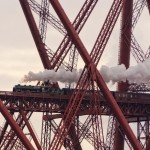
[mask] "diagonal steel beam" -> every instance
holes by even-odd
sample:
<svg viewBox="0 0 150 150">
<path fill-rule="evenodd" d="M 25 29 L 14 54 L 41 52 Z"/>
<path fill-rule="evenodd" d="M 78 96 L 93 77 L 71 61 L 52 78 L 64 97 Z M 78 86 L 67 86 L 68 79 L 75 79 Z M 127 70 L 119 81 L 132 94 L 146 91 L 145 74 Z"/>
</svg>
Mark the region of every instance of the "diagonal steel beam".
<svg viewBox="0 0 150 150">
<path fill-rule="evenodd" d="M 6 121 L 1 132 L 0 139 L 0 145 L 2 143 L 3 139 L 9 124 L 8 123 L 7 121 Z"/>
<path fill-rule="evenodd" d="M 43 43 L 45 43 L 46 37 L 47 26 L 47 22 L 45 18 L 46 15 L 46 18 L 49 14 L 49 1 L 47 0 L 42 0 L 41 3 L 41 9 L 42 9 L 40 14 L 39 17 L 39 29 L 40 33 Z"/>
<path fill-rule="evenodd" d="M 42 149 L 39 143 L 33 130 L 28 120 L 28 119 L 25 114 L 21 109 L 20 111 L 21 116 L 22 114 L 23 120 L 24 120 L 27 127 L 32 137 L 35 144 L 38 149 L 38 150 L 42 150 Z"/>
<path fill-rule="evenodd" d="M 62 63 L 64 59 L 69 51 L 69 50 L 74 51 L 73 46 L 72 48 L 73 44 L 71 41 L 71 38 L 70 38 L 67 33 L 66 35 L 62 41 L 54 55 L 50 61 L 50 64 L 52 64 L 52 68 L 55 68 L 55 70 L 58 70 L 59 67 Z M 81 30 L 86 22 L 88 18 L 92 12 L 92 11 L 96 5 L 98 1 L 99 0 L 86 0 L 78 14 L 72 24 L 73 24 L 74 27 L 78 34 L 79 34 Z"/>
<path fill-rule="evenodd" d="M 107 42 L 114 25 L 115 23 L 114 19 L 115 20 L 117 19 L 122 6 L 122 0 L 115 0 L 112 5 L 108 15 L 101 32 L 100 33 L 97 39 L 91 54 L 93 55 L 92 58 L 93 61 L 97 63 L 96 64 L 98 63 L 103 51 L 104 51 L 104 48 Z M 69 123 L 68 128 L 69 131 L 69 126 L 71 121 L 73 117 L 74 115 L 75 117 L 75 112 L 73 112 L 78 110 L 75 110 L 79 107 L 82 100 L 82 98 L 84 94 L 82 94 L 82 97 L 78 92 L 78 96 L 76 93 L 75 97 L 73 96 L 71 100 L 70 99 L 71 103 L 72 104 L 68 104 L 68 109 L 66 110 L 67 114 L 65 115 L 67 115 L 65 119 L 67 124 Z M 86 77 L 88 76 L 88 74 L 87 72 L 82 76 L 79 82 L 78 86 L 79 90 L 81 87 L 85 92 L 85 88 L 86 90 L 88 85 Z M 91 74 L 94 73 L 93 71 Z M 100 45 L 99 47 L 97 46 Z M 67 112 L 70 111 L 69 113 Z M 102 32 L 102 36 L 101 34 Z M 89 67 L 90 65 L 87 67 Z M 110 34 L 107 34 L 108 33 Z M 60 137 L 60 134 L 59 135 Z"/>
<path fill-rule="evenodd" d="M 2 148 L 2 146 L 4 150 L 11 149 L 13 148 L 16 143 L 18 139 L 18 138 L 15 133 L 11 128 L 7 135 L 2 144 L 0 148 Z M 24 129 L 25 125 L 25 124 L 21 115 L 19 113 L 18 116 L 15 121 L 16 121 L 16 122 L 19 126 L 21 129 L 22 131 Z M 32 112 L 26 112 L 27 117 L 29 120 L 30 116 L 31 118 Z M 4 147 L 3 146 L 4 144 Z"/>
<path fill-rule="evenodd" d="M 46 22 L 52 26 L 63 35 L 66 35 L 66 29 L 65 31 L 64 27 L 60 21 L 61 20 L 59 20 L 54 16 L 50 13 L 49 12 L 48 7 L 46 8 L 44 7 L 34 0 L 28 0 L 29 5 L 32 10 L 33 11 L 38 15 L 41 17 L 43 16 L 45 18 L 43 18 L 45 21 Z M 47 1 L 49 0 L 45 0 Z"/>
<path fill-rule="evenodd" d="M 44 46 L 44 43 L 42 42 L 40 34 L 35 21 L 29 6 L 27 0 L 19 0 L 25 16 L 30 29 L 32 35 L 37 48 L 41 59 L 44 66 L 44 68 L 50 69 L 49 68 L 51 67 L 47 64 L 49 64 L 49 60 L 48 56 L 46 52 L 46 50 Z"/>
<path fill-rule="evenodd" d="M 93 61 L 97 63 L 96 64 L 98 63 L 107 42 L 111 33 L 117 19 L 120 11 L 121 11 L 122 5 L 122 1 L 120 0 L 115 0 L 112 5 L 110 10 L 105 21 L 101 31 L 96 41 L 93 49 L 91 54 L 93 55 L 92 58 Z M 76 99 L 80 99 L 80 101 L 82 101 L 80 97 L 82 97 L 83 95 L 81 96 L 80 94 L 77 96 L 73 97 L 70 105 L 69 104 L 67 105 L 71 106 L 73 110 L 74 109 L 72 105 L 73 103 L 75 108 L 80 105 L 78 100 Z M 82 81 L 82 83 L 80 82 L 78 88 L 81 88 L 81 86 L 82 84 L 82 87 L 84 87 L 84 83 Z M 79 81 L 81 81 L 86 80 L 83 76 L 83 79 Z M 78 102 L 76 103 L 75 101 L 77 100 Z M 70 107 L 68 107 L 69 109 L 70 111 Z M 83 90 L 84 88 L 82 88 Z M 66 111 L 67 113 L 67 110 Z"/>
<path fill-rule="evenodd" d="M 35 21 L 34 17 L 32 13 L 29 5 L 33 6 L 32 5 L 32 2 L 30 5 L 27 0 L 19 0 L 24 13 L 26 19 L 31 32 L 33 38 L 38 51 L 44 67 L 46 69 L 50 69 L 51 67 L 49 60 L 50 59 L 53 57 L 54 53 L 49 47 L 48 49 L 48 46 L 44 44 L 41 38 L 41 36 Z M 36 1 L 33 0 L 28 1 L 33 1 L 33 4 L 37 5 L 37 7 L 40 7 L 40 5 L 34 2 Z M 67 68 L 68 68 L 68 64 L 65 62 L 61 63 Z"/>
<path fill-rule="evenodd" d="M 57 0 L 50 0 L 51 3 L 57 14 L 64 25 L 69 34 L 72 39 L 73 42 L 77 48 L 82 58 L 85 63 L 85 64 L 89 66 L 89 65 L 93 68 L 93 72 L 92 73 L 96 75 L 96 81 L 98 86 L 102 91 L 108 103 L 112 109 L 124 131 L 132 145 L 135 149 L 140 150 L 142 149 L 141 146 L 137 140 L 133 132 L 128 124 L 128 123 L 118 105 L 110 92 L 100 74 L 87 51 L 85 47 L 80 39 L 78 35 L 71 24 L 71 23 L 68 18 L 60 4 Z M 53 149 L 53 147 L 50 148 Z"/>
<path fill-rule="evenodd" d="M 37 1 L 33 0 L 28 0 L 29 5 L 32 10 L 38 15 L 41 16 L 39 15 L 44 15 L 44 20 L 49 24 L 52 26 L 63 35 L 66 35 L 66 31 L 64 27 L 60 21 L 61 20 L 59 20 L 54 16 L 50 13 L 49 14 L 48 8 L 44 8 L 44 6 L 42 9 L 42 7 Z M 44 10 L 44 14 L 43 13 Z"/>
<path fill-rule="evenodd" d="M 21 141 L 27 149 L 28 150 L 34 150 L 34 148 L 23 132 L 15 121 L 12 116 L 9 112 L 6 107 L 0 99 L 0 110 L 5 119 L 6 119 L 12 128 L 18 136 L 19 137 Z"/>
</svg>

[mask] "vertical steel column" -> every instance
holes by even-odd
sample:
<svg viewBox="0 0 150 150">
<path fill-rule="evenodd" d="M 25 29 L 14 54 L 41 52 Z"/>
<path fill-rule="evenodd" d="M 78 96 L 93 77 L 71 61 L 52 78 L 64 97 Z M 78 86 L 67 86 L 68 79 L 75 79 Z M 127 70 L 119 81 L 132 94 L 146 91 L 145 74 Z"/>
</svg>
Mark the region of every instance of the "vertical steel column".
<svg viewBox="0 0 150 150">
<path fill-rule="evenodd" d="M 130 50 L 131 40 L 132 22 L 132 16 L 133 4 L 133 0 L 126 0 L 125 4 L 122 11 L 121 26 L 120 44 L 119 65 L 120 64 L 124 64 L 126 68 L 129 68 L 130 62 Z M 120 133 L 119 126 L 120 126 L 118 122 L 116 124 L 116 132 L 115 137 L 114 150 L 124 150 L 124 135 Z M 124 82 L 126 83 L 122 82 L 118 83 L 118 91 L 127 91 L 128 87 L 128 81 Z M 127 41 L 126 38 L 127 38 L 129 42 L 127 44 L 126 41 Z"/>
<path fill-rule="evenodd" d="M 128 68 L 130 63 L 130 51 L 131 39 L 132 23 L 132 14 L 133 4 L 133 0 L 127 0 L 123 8 L 122 13 L 121 31 L 120 47 L 120 51 L 119 64 L 124 64 L 126 68 Z M 114 148 L 115 150 L 119 148 L 121 150 L 125 149 L 124 148 L 124 139 L 123 135 L 119 130 L 119 125 L 117 122 L 116 128 L 115 143 Z M 118 90 L 121 91 L 126 91 L 128 88 L 128 82 L 124 83 L 122 82 L 118 84 Z M 125 43 L 127 37 L 129 43 Z"/>
<path fill-rule="evenodd" d="M 126 0 L 126 2 L 123 8 L 122 13 L 122 18 L 121 27 L 120 44 L 120 51 L 119 60 L 119 64 L 124 64 L 126 68 L 128 68 L 130 64 L 130 51 L 131 39 L 132 23 L 132 14 L 133 4 L 133 0 Z M 118 90 L 121 91 L 126 91 L 128 88 L 128 82 L 124 83 L 122 82 L 118 84 Z M 127 38 L 129 42 L 128 43 L 124 42 L 126 41 L 126 37 Z"/>
<path fill-rule="evenodd" d="M 147 4 L 149 12 L 150 15 L 150 0 L 147 0 Z"/>
<path fill-rule="evenodd" d="M 115 131 L 114 144 L 114 150 L 124 150 L 124 139 L 125 135 L 122 133 L 121 135 L 121 132 L 119 128 L 121 127 L 118 122 L 116 122 L 115 127 L 116 128 Z"/>
<path fill-rule="evenodd" d="M 80 144 L 78 136 L 76 133 L 75 127 L 74 124 L 72 124 L 69 131 L 69 136 L 71 137 L 72 141 L 74 141 L 74 139 L 76 139 L 76 143 L 73 142 L 73 146 L 75 148 L 73 149 L 82 150 L 81 144 Z M 75 144 L 75 145 L 74 146 L 74 144 Z"/>
<path fill-rule="evenodd" d="M 46 120 L 45 121 L 44 116 L 47 116 L 49 114 L 46 112 L 43 113 L 42 121 L 42 125 L 41 138 L 41 146 L 43 150 L 49 149 L 47 148 L 49 147 L 51 140 L 51 136 L 52 132 L 51 129 L 52 131 L 51 120 Z"/>
</svg>

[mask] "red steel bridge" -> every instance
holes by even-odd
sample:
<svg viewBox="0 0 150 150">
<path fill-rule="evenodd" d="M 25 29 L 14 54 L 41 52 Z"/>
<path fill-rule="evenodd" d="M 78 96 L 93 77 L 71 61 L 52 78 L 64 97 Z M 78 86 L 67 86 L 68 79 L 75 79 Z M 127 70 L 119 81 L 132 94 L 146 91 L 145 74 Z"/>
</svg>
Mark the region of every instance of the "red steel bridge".
<svg viewBox="0 0 150 150">
<path fill-rule="evenodd" d="M 0 149 L 5 150 L 20 149 L 37 150 L 58 150 L 62 149 L 73 150 L 91 149 L 98 150 L 124 150 L 122 149 L 146 150 L 150 150 L 150 95 L 148 92 L 148 85 L 131 85 L 127 82 L 118 82 L 116 91 L 111 92 L 107 86 L 97 68 L 105 50 L 108 42 L 116 25 L 117 20 L 121 20 L 120 39 L 118 63 L 123 64 L 128 68 L 130 66 L 131 54 L 133 55 L 137 63 L 142 62 L 150 56 L 150 49 L 145 53 L 136 39 L 133 32 L 145 7 L 150 14 L 150 0 L 112 0 L 104 20 L 91 51 L 87 50 L 86 46 L 79 35 L 88 20 L 97 6 L 103 0 L 84 0 L 83 5 L 75 17 L 74 21 L 70 21 L 65 7 L 69 7 L 67 1 L 49 0 L 19 0 L 22 9 L 41 59 L 44 69 L 54 69 L 56 72 L 62 64 L 68 72 L 77 69 L 78 55 L 85 65 L 76 86 L 71 94 L 47 93 L 16 92 L 8 91 L 0 91 L 0 110 L 5 120 L 4 124 L 0 129 Z M 50 26 L 54 28 L 60 33 L 63 38 L 55 50 L 50 49 L 48 44 L 52 42 L 47 40 L 47 31 Z M 36 135 L 30 119 L 34 113 L 41 113 L 41 124 L 40 135 Z M 66 87 L 69 88 L 73 85 L 66 82 Z M 104 5 L 99 5 L 100 10 Z M 130 126 L 134 124 L 135 129 Z M 92 29 L 88 30 L 88 32 L 92 32 Z M 17 117 L 13 116 L 17 113 Z M 68 57 L 68 62 L 65 61 Z M 108 119 L 103 119 L 107 116 Z M 103 131 L 107 128 L 106 132 Z"/>
</svg>

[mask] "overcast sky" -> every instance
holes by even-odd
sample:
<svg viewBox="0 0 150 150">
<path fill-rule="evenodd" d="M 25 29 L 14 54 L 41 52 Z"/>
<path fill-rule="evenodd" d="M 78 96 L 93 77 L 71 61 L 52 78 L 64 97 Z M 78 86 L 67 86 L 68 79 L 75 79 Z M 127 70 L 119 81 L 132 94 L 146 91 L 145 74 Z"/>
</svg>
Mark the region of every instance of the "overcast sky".
<svg viewBox="0 0 150 150">
<path fill-rule="evenodd" d="M 36 48 L 25 18 L 18 0 L 10 1 L 6 0 L 1 2 L 0 9 L 0 16 L 1 20 L 0 31 L 0 49 L 1 53 L 0 58 L 0 91 L 7 90 L 12 90 L 13 86 L 19 83 L 22 78 L 26 74 L 30 71 L 36 72 L 43 71 L 43 66 Z M 88 51 L 90 52 L 98 35 L 107 13 L 109 10 L 112 0 L 103 1 L 99 1 L 87 22 L 82 31 L 80 37 Z M 110 38 L 99 65 L 98 68 L 99 69 L 101 65 L 113 66 L 117 65 L 118 60 L 119 40 L 120 21 L 119 19 L 116 25 Z M 150 44 L 149 40 L 150 30 L 149 25 L 150 27 L 150 20 L 148 11 L 146 6 L 134 30 L 134 34 L 136 38 L 143 50 L 143 52 L 147 50 Z M 67 1 L 63 0 L 60 0 L 61 3 L 71 21 L 72 22 L 76 16 L 84 2 L 83 0 L 78 1 L 74 0 Z M 57 49 L 63 37 L 58 31 L 49 25 L 48 24 L 47 39 L 46 43 L 54 52 Z M 83 68 L 83 65 L 81 65 L 82 60 L 79 57 L 79 63 L 78 68 Z M 135 61 L 131 55 L 131 64 L 135 65 Z M 56 16 L 53 10 L 50 6 L 50 12 Z M 36 19 L 37 23 L 39 21 Z"/>
<path fill-rule="evenodd" d="M 39 56 L 37 51 L 29 29 L 23 13 L 19 3 L 17 0 L 11 1 L 6 0 L 1 2 L 0 9 L 1 26 L 0 31 L 0 49 L 1 53 L 0 58 L 1 63 L 0 64 L 1 71 L 0 72 L 0 90 L 11 90 L 14 85 L 19 83 L 22 77 L 26 74 L 31 70 L 37 72 L 43 70 L 43 67 Z M 108 12 L 110 5 L 112 1 L 108 0 L 104 2 L 99 1 L 90 18 L 80 35 L 81 38 L 86 48 L 90 51 L 92 48 L 97 36 L 99 32 L 107 12 Z M 105 51 L 100 64 L 112 65 L 112 63 L 115 65 L 117 61 L 117 54 L 119 43 L 119 27 L 120 21 L 118 21 L 113 33 L 110 39 L 107 47 Z M 146 18 L 149 17 L 147 10 L 145 6 L 145 11 L 144 11 L 140 20 L 135 29 L 135 35 L 138 41 L 144 50 L 148 48 L 149 44 L 149 40 L 148 35 L 150 35 L 149 23 L 149 19 Z M 48 24 L 48 29 L 47 38 L 48 36 L 47 44 L 54 52 L 59 45 L 63 36 L 49 25 Z M 66 3 L 64 0 L 60 0 L 71 21 L 73 21 L 76 15 L 80 9 L 84 1 L 77 2 L 73 0 Z M 50 10 L 53 13 L 52 7 Z M 116 56 L 112 55 L 115 53 Z M 78 66 L 79 68 L 83 66 Z"/>
<path fill-rule="evenodd" d="M 2 0 L 0 6 L 0 16 L 1 20 L 0 29 L 0 85 L 0 91 L 8 90 L 7 91 L 12 90 L 13 86 L 19 83 L 23 76 L 29 72 L 29 71 L 38 72 L 43 70 L 43 66 L 33 40 L 29 29 L 23 13 L 18 0 L 12 0 L 14 1 L 6 0 Z M 105 16 L 109 9 L 112 0 L 108 0 L 106 1 L 99 2 L 94 10 L 90 19 L 87 23 L 80 36 L 84 44 L 89 52 L 92 48 L 104 20 Z M 109 45 L 107 46 L 101 61 L 100 60 L 100 65 L 104 64 L 109 66 L 113 66 L 117 65 L 118 56 L 117 52 L 119 48 L 119 33 L 120 21 L 118 21 L 117 24 L 109 41 Z M 145 52 L 147 50 L 150 44 L 149 36 L 150 34 L 150 21 L 148 11 L 146 6 L 141 17 L 134 31 L 134 34 L 142 48 Z M 61 0 L 63 6 L 69 17 L 72 22 L 80 9 L 84 1 L 82 0 L 78 1 L 74 0 L 67 1 Z M 56 50 L 63 36 L 54 29 L 49 25 L 48 28 L 48 38 L 47 42 L 49 47 L 54 51 Z M 132 59 L 132 63 L 135 64 L 133 57 Z M 77 68 L 82 68 L 81 64 Z M 53 12 L 52 8 L 49 10 Z M 79 58 L 79 62 L 81 61 Z"/>
<path fill-rule="evenodd" d="M 43 67 L 39 56 L 37 51 L 25 18 L 19 3 L 20 2 L 16 0 L 14 1 L 10 1 L 6 0 L 1 2 L 0 9 L 1 26 L 0 31 L 0 49 L 1 53 L 0 58 L 1 63 L 0 64 L 1 71 L 0 72 L 0 90 L 12 90 L 12 87 L 16 84 L 18 84 L 22 77 L 26 74 L 31 70 L 37 72 L 44 69 L 43 68 Z M 81 36 L 85 43 L 86 48 L 91 49 L 100 29 L 99 25 L 98 27 L 99 21 L 101 25 L 101 20 L 104 20 L 104 17 L 101 13 L 100 16 L 96 15 L 93 15 L 99 12 L 100 4 L 98 4 L 91 17 L 96 22 L 90 21 L 88 21 L 88 23 L 85 28 Z M 48 29 L 48 40 L 51 42 L 47 42 L 49 47 L 54 51 L 56 50 L 62 38 L 61 34 L 54 29 L 53 30 L 49 24 Z M 73 21 L 75 17 L 82 5 L 84 1 L 77 3 L 74 1 L 70 1 L 66 3 L 66 2 L 62 1 L 62 3 L 71 21 Z M 91 26 L 93 26 L 92 31 L 91 33 L 90 25 Z M 95 38 L 90 38 L 94 35 L 95 33 Z M 110 0 L 108 0 L 108 6 L 111 5 L 109 4 Z M 96 31 L 95 28 L 99 28 Z M 58 43 L 56 41 L 59 39 Z M 106 10 L 102 11 L 106 12 Z M 100 8 L 103 9 L 103 7 Z"/>
</svg>

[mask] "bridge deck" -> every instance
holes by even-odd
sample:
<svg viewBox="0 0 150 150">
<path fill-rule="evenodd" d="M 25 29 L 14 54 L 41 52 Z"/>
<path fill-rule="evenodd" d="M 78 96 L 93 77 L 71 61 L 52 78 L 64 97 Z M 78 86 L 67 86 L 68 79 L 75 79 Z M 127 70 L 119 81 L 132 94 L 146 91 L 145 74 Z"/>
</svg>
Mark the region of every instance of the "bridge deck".
<svg viewBox="0 0 150 150">
<path fill-rule="evenodd" d="M 47 111 L 48 112 L 50 111 L 56 113 L 62 113 L 64 112 L 69 100 L 71 96 L 72 95 L 55 94 L 39 93 L 21 92 L 1 91 L 0 92 L 0 98 L 8 109 L 13 111 L 16 112 L 20 110 L 20 109 L 37 112 Z M 123 112 L 126 116 L 146 116 L 150 114 L 150 94 L 148 93 L 139 93 L 119 92 L 112 92 L 113 95 L 118 104 Z M 78 115 L 84 115 L 91 114 L 90 108 L 91 108 L 90 98 L 86 95 L 83 100 L 79 110 Z M 104 98 L 100 95 L 100 105 L 102 114 L 107 115 L 111 114 L 112 113 Z"/>
</svg>

